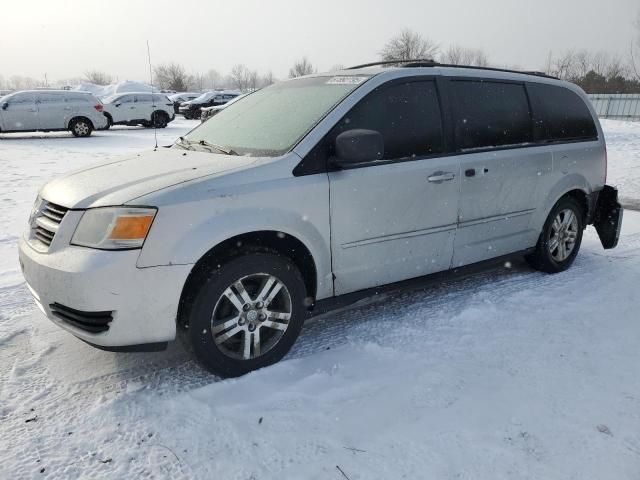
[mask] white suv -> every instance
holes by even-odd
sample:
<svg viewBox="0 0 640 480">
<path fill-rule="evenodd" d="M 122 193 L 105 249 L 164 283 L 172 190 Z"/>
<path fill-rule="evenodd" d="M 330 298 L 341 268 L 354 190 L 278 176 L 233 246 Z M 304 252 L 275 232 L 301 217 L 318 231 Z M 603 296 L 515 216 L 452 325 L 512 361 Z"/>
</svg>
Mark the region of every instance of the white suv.
<svg viewBox="0 0 640 480">
<path fill-rule="evenodd" d="M 290 350 L 307 316 L 388 287 L 393 289 L 414 278 L 515 253 L 525 254 L 533 268 L 551 273 L 568 269 L 578 253 L 584 228 L 593 223 L 605 249 L 616 246 L 623 214 L 614 188 L 606 185 L 605 137 L 587 96 L 575 85 L 545 76 L 475 68 L 456 68 L 423 62 L 395 68 L 365 68 L 308 76 L 277 83 L 244 97 L 178 140 L 172 148 L 158 149 L 80 171 L 49 182 L 40 192 L 20 247 L 20 260 L 26 280 L 40 308 L 51 320 L 88 343 L 111 349 L 157 348 L 179 335 L 206 367 L 223 376 L 236 376 L 279 360 Z"/>
<path fill-rule="evenodd" d="M 148 127 L 165 128 L 169 122 L 175 119 L 174 104 L 165 94 L 142 92 L 144 93 L 131 93 L 117 94 L 104 99 L 104 114 L 108 121 L 108 128 L 113 125 L 131 125 L 129 126 L 141 125 Z"/>
<path fill-rule="evenodd" d="M 36 90 L 32 91 L 19 91 L 0 98 L 0 132 L 53 131 L 62 131 L 69 130 L 77 137 L 85 137 L 90 135 L 94 129 L 101 129 L 106 127 L 107 123 L 103 113 L 103 105 L 92 93 L 60 90 Z"/>
</svg>

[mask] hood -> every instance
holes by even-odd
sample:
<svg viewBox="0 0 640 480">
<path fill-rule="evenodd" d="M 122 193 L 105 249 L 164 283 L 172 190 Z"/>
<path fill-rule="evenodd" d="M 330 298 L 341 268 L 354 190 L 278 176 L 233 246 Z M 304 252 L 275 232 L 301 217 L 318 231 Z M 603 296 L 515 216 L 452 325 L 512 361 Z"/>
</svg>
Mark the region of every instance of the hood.
<svg viewBox="0 0 640 480">
<path fill-rule="evenodd" d="M 217 175 L 243 169 L 259 160 L 255 157 L 221 155 L 204 152 L 188 151 L 176 148 L 159 148 L 155 150 L 136 154 L 113 161 L 96 165 L 70 173 L 62 177 L 54 179 L 42 188 L 40 196 L 49 201 L 68 208 L 84 208 L 125 204 L 143 195 L 174 185 L 206 176 Z"/>
</svg>

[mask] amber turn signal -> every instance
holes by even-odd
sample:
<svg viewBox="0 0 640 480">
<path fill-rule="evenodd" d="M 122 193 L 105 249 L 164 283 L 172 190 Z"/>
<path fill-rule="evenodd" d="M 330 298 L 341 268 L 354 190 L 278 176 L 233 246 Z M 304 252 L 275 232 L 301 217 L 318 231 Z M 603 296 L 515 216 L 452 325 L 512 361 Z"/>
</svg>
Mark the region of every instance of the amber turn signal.
<svg viewBox="0 0 640 480">
<path fill-rule="evenodd" d="M 127 240 L 142 239 L 146 238 L 154 217 L 149 215 L 143 216 L 118 216 L 109 236 L 109 239 L 114 240 Z"/>
</svg>

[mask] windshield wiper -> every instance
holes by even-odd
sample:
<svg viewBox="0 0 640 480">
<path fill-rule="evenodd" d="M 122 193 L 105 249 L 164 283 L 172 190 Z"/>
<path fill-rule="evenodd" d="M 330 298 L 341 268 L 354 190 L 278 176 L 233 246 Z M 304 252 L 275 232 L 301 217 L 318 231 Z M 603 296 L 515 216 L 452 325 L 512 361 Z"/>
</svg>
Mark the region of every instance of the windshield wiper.
<svg viewBox="0 0 640 480">
<path fill-rule="evenodd" d="M 200 145 L 215 149 L 225 154 L 230 155 L 238 155 L 238 153 L 231 149 L 227 147 L 225 147 L 209 142 L 205 140 L 201 140 L 197 142 Z"/>
<path fill-rule="evenodd" d="M 216 150 L 227 155 L 232 155 L 236 156 L 240 154 L 229 148 L 225 147 L 203 140 L 198 141 L 185 139 L 184 137 L 179 137 L 180 142 L 176 144 L 186 149 L 193 150 L 195 145 L 203 146 L 208 148 Z"/>
<path fill-rule="evenodd" d="M 176 142 L 175 145 L 180 146 L 178 147 L 183 148 L 189 150 L 193 150 L 192 145 L 190 141 L 181 136 L 180 138 L 179 136 L 179 142 Z"/>
</svg>

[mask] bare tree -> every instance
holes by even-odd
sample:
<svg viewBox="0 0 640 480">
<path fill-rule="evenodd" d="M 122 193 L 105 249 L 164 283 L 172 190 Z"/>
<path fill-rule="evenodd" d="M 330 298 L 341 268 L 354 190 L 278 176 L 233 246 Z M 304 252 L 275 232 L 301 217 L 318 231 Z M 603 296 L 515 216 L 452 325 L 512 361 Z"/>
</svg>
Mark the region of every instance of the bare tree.
<svg viewBox="0 0 640 480">
<path fill-rule="evenodd" d="M 105 72 L 98 70 L 88 70 L 84 72 L 84 78 L 87 82 L 92 83 L 98 85 L 107 85 L 113 83 L 113 77 Z"/>
<path fill-rule="evenodd" d="M 210 69 L 205 76 L 205 84 L 206 88 L 214 89 L 220 86 L 222 82 L 222 75 L 218 71 L 214 69 Z"/>
<path fill-rule="evenodd" d="M 426 38 L 419 34 L 408 29 L 404 29 L 400 34 L 390 39 L 384 46 L 380 53 L 380 57 L 385 61 L 419 59 L 434 59 L 437 55 L 439 51 L 439 46 L 434 42 Z"/>
<path fill-rule="evenodd" d="M 187 90 L 196 90 L 200 91 L 206 88 L 207 79 L 206 74 L 197 73 L 193 73 L 188 77 L 192 80 L 187 84 Z"/>
<path fill-rule="evenodd" d="M 260 86 L 263 87 L 273 84 L 275 81 L 272 71 L 269 71 L 265 74 L 264 74 L 260 80 Z"/>
<path fill-rule="evenodd" d="M 552 61 L 552 74 L 557 77 L 563 79 L 568 79 L 575 78 L 575 71 L 577 63 L 576 54 L 573 50 L 569 50 L 559 57 Z"/>
<path fill-rule="evenodd" d="M 452 45 L 442 54 L 441 59 L 444 63 L 455 64 L 460 65 L 481 66 L 481 67 L 488 66 L 489 62 L 487 54 L 483 50 L 479 49 L 467 48 L 456 45 Z"/>
<path fill-rule="evenodd" d="M 640 10 L 639 10 L 636 18 L 635 25 L 636 30 L 635 39 L 632 40 L 630 48 L 630 69 L 633 73 L 637 80 L 640 81 L 640 53 L 637 52 L 640 51 Z"/>
<path fill-rule="evenodd" d="M 249 71 L 247 76 L 248 88 L 250 91 L 254 91 L 258 88 L 259 76 L 257 71 L 256 70 L 253 70 Z"/>
<path fill-rule="evenodd" d="M 175 63 L 170 63 L 168 64 L 163 64 L 159 65 L 154 68 L 155 78 L 155 83 L 162 89 L 180 91 L 184 91 L 188 90 L 189 82 L 193 80 L 186 72 L 183 66 Z"/>
<path fill-rule="evenodd" d="M 236 64 L 232 69 L 230 73 L 230 79 L 234 87 L 243 92 L 247 90 L 249 86 L 250 80 L 250 73 L 248 69 L 245 65 L 241 64 Z"/>
<path fill-rule="evenodd" d="M 7 87 L 12 90 L 19 90 L 32 89 L 38 87 L 44 86 L 43 82 L 33 78 L 24 76 L 16 75 L 12 75 L 9 79 L 7 83 Z"/>
<path fill-rule="evenodd" d="M 627 76 L 627 70 L 625 66 L 621 57 L 616 55 L 609 59 L 607 66 L 606 73 L 606 78 L 611 79 Z"/>
<path fill-rule="evenodd" d="M 314 68 L 305 55 L 303 58 L 295 62 L 293 66 L 289 69 L 289 78 L 294 78 L 314 73 Z"/>
</svg>

